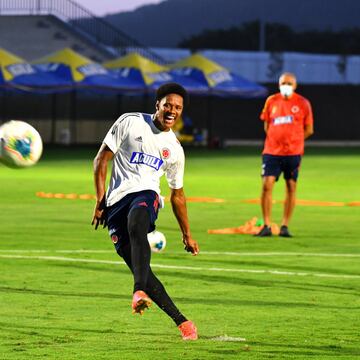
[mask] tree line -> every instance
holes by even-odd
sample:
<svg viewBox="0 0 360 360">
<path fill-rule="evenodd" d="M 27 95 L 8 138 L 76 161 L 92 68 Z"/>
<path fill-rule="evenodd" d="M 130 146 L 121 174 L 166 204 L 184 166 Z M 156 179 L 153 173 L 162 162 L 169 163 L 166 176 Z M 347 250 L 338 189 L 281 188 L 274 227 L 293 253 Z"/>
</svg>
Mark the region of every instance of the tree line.
<svg viewBox="0 0 360 360">
<path fill-rule="evenodd" d="M 318 30 L 310 30 L 299 32 L 294 31 L 289 26 L 277 23 L 266 23 L 264 26 L 263 35 L 264 51 L 275 52 L 300 52 L 351 55 L 354 54 L 360 54 L 360 28 L 345 29 L 337 32 L 330 30 L 316 31 Z M 209 49 L 235 50 L 250 51 L 258 51 L 260 47 L 261 37 L 261 25 L 259 21 L 245 23 L 238 27 L 232 27 L 228 29 L 206 30 L 201 33 L 185 39 L 177 45 L 181 48 L 187 48 L 192 50 Z"/>
</svg>

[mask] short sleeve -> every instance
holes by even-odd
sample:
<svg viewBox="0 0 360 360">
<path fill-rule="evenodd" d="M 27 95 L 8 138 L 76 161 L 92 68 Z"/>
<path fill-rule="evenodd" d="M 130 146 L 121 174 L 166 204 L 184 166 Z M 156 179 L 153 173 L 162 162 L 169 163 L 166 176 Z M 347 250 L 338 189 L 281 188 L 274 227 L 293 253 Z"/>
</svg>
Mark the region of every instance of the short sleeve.
<svg viewBox="0 0 360 360">
<path fill-rule="evenodd" d="M 185 164 L 185 157 L 183 149 L 180 147 L 177 158 L 177 161 L 174 162 L 169 165 L 165 171 L 165 173 L 168 184 L 171 189 L 179 189 L 183 187 L 184 170 Z"/>
<path fill-rule="evenodd" d="M 124 114 L 115 122 L 109 130 L 104 139 L 103 142 L 104 143 L 109 147 L 111 151 L 115 154 L 119 148 L 123 140 L 124 129 L 126 125 L 126 120 L 125 122 L 126 114 Z"/>
<path fill-rule="evenodd" d="M 307 100 L 305 101 L 306 113 L 304 120 L 304 125 L 312 125 L 313 123 L 313 115 L 311 103 Z"/>
<path fill-rule="evenodd" d="M 270 120 L 269 117 L 270 98 L 269 96 L 266 101 L 260 115 L 260 119 L 263 121 L 268 121 Z"/>
</svg>

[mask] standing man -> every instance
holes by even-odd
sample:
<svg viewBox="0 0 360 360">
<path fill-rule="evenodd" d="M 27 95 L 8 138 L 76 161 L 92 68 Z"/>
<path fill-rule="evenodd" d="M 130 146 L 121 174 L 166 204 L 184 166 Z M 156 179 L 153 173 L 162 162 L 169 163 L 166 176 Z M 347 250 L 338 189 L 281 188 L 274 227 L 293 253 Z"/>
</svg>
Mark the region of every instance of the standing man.
<svg viewBox="0 0 360 360">
<path fill-rule="evenodd" d="M 146 235 L 154 230 L 159 208 L 162 204 L 160 193 L 160 178 L 164 173 L 171 191 L 170 200 L 174 214 L 179 224 L 185 249 L 194 255 L 199 254 L 199 246 L 191 235 L 183 186 L 184 164 L 185 159 L 182 147 L 171 129 L 182 114 L 184 106 L 188 101 L 188 95 L 185 89 L 176 83 L 163 84 L 157 91 L 156 96 L 155 114 L 133 113 L 125 113 L 113 124 L 106 136 L 94 160 L 94 176 L 97 199 L 92 222 L 96 230 L 99 225 L 108 226 L 110 236 L 117 252 L 124 260 L 133 274 L 134 284 L 132 303 L 133 313 L 143 314 L 153 301 L 166 313 L 171 317 L 178 327 L 184 340 L 197 340 L 197 330 L 193 322 L 189 321 L 178 309 L 170 298 L 161 282 L 154 274 L 150 266 L 151 251 Z M 105 187 L 108 162 L 112 162 L 112 172 L 106 194 Z"/>
<path fill-rule="evenodd" d="M 272 194 L 273 188 L 281 173 L 283 173 L 286 185 L 286 193 L 283 216 L 279 235 L 283 237 L 291 237 L 288 227 L 289 222 L 295 206 L 296 196 L 296 186 L 301 159 L 304 152 L 304 140 L 313 134 L 313 116 L 310 102 L 305 98 L 295 92 L 297 87 L 297 83 L 295 75 L 291 73 L 283 73 L 279 79 L 279 86 L 280 92 L 268 97 L 260 117 L 264 124 L 264 129 L 266 134 L 266 138 L 263 153 L 262 175 L 263 181 L 261 199 L 261 203 L 264 225 L 258 234 L 254 235 L 261 237 L 272 236 L 271 226 Z"/>
</svg>

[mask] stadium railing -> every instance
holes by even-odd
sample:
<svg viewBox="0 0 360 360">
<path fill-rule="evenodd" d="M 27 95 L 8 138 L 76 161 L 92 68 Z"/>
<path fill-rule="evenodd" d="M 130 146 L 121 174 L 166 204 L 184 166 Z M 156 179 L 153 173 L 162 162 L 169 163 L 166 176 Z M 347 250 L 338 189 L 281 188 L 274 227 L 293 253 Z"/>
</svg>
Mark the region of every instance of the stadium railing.
<svg viewBox="0 0 360 360">
<path fill-rule="evenodd" d="M 100 47 L 107 50 L 109 54 L 113 57 L 124 55 L 130 51 L 134 51 L 161 64 L 165 63 L 164 59 L 160 56 L 102 18 L 96 16 L 91 12 L 79 4 L 72 0 L 0 0 L 0 15 L 53 15 L 69 25 L 76 31 L 87 37 Z"/>
</svg>

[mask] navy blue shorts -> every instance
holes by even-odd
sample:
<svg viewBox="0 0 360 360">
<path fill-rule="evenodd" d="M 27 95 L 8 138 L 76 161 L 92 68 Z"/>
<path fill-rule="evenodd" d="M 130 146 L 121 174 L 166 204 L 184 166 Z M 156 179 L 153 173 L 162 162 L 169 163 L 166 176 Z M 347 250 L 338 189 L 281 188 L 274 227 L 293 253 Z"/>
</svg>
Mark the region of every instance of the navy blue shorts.
<svg viewBox="0 0 360 360">
<path fill-rule="evenodd" d="M 110 236 L 114 244 L 117 251 L 123 246 L 129 242 L 129 235 L 127 226 L 129 213 L 136 208 L 146 208 L 150 217 L 150 224 L 148 232 L 155 230 L 155 222 L 158 216 L 159 198 L 158 194 L 151 190 L 146 190 L 129 194 L 113 205 L 107 208 L 107 224 Z"/>
<path fill-rule="evenodd" d="M 264 154 L 263 156 L 262 171 L 262 176 L 272 176 L 276 177 L 276 181 L 278 180 L 281 173 L 283 173 L 284 179 L 289 180 L 287 179 L 292 179 L 296 181 L 298 177 L 299 168 L 301 163 L 301 155 L 287 156 L 278 156 L 274 155 Z"/>
</svg>

